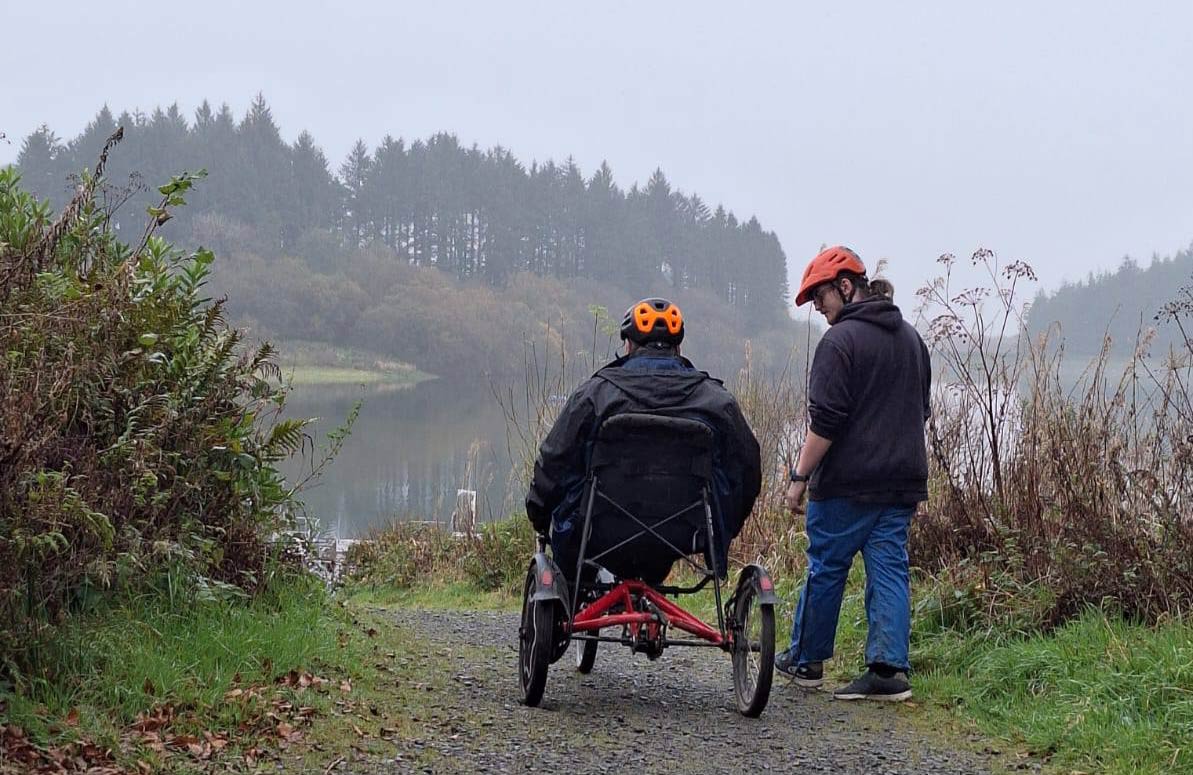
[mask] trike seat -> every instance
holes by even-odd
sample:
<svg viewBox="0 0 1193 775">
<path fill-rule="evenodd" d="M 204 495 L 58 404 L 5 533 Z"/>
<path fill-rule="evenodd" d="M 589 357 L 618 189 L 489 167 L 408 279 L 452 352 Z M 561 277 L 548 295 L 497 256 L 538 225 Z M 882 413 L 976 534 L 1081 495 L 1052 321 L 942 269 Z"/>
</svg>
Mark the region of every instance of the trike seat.
<svg viewBox="0 0 1193 775">
<path fill-rule="evenodd" d="M 665 579 L 675 561 L 684 555 L 708 553 L 708 538 L 712 523 L 710 490 L 713 470 L 714 438 L 710 428 L 697 420 L 652 414 L 628 413 L 611 417 L 599 427 L 588 467 L 588 483 L 582 509 L 591 508 L 584 556 L 587 564 L 603 566 L 619 578 L 633 578 L 657 585 Z M 576 565 L 574 542 L 570 551 L 557 552 L 557 558 L 568 575 Z"/>
</svg>

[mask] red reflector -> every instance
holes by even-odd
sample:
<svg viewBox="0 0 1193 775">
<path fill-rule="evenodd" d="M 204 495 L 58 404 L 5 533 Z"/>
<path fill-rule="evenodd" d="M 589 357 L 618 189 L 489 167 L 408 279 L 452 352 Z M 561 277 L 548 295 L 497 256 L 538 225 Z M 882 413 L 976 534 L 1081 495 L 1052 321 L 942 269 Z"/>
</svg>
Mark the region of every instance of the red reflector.
<svg viewBox="0 0 1193 775">
<path fill-rule="evenodd" d="M 548 570 L 544 570 L 540 576 L 540 583 L 544 585 L 551 585 L 553 582 L 553 575 L 552 571 Z"/>
<path fill-rule="evenodd" d="M 773 590 L 773 583 L 769 576 L 763 576 L 760 580 L 760 588 L 765 591 L 769 591 Z"/>
</svg>

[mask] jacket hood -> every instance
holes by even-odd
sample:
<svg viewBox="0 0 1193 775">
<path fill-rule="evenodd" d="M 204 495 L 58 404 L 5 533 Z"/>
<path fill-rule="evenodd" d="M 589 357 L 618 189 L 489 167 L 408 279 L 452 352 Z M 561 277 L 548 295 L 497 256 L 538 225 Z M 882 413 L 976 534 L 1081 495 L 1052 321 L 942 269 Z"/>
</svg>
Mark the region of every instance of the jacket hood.
<svg viewBox="0 0 1193 775">
<path fill-rule="evenodd" d="M 856 320 L 865 322 L 887 330 L 896 330 L 901 326 L 903 319 L 900 309 L 890 301 L 882 298 L 872 298 L 848 304 L 842 308 L 834 326 L 846 320 Z"/>
<path fill-rule="evenodd" d="M 617 359 L 595 373 L 593 377 L 607 381 L 642 405 L 652 409 L 674 406 L 682 403 L 707 380 L 712 379 L 706 372 L 696 370 L 686 358 L 675 356 L 657 356 L 645 354 L 635 354 Z M 640 358 L 665 358 L 674 363 L 676 367 L 660 368 L 626 368 L 627 361 Z"/>
</svg>

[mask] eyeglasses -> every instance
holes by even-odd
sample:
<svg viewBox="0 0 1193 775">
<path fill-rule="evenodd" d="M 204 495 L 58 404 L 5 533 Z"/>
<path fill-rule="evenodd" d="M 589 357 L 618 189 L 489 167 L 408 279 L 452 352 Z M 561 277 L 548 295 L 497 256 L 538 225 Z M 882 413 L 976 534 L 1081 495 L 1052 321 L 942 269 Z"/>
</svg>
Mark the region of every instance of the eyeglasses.
<svg viewBox="0 0 1193 775">
<path fill-rule="evenodd" d="M 819 307 L 823 306 L 823 295 L 828 291 L 834 287 L 832 283 L 824 283 L 813 290 L 813 299 L 816 306 Z"/>
</svg>

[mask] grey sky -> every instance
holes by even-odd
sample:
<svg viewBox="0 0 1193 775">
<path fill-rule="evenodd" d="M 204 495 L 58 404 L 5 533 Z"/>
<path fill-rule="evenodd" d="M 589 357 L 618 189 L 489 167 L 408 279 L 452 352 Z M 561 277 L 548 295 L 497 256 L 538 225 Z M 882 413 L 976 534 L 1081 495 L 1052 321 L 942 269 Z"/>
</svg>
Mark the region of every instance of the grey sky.
<svg viewBox="0 0 1193 775">
<path fill-rule="evenodd" d="M 1169 254 L 1193 242 L 1193 4 L 1098 2 L 1008 3 L 661 3 L 367 2 L 35 3 L 0 0 L 0 128 L 11 142 L 0 146 L 0 164 L 15 160 L 21 137 L 45 121 L 63 138 L 75 135 L 105 101 L 116 111 L 178 102 L 189 115 L 203 97 L 230 103 L 239 117 L 256 91 L 263 91 L 288 141 L 308 128 L 337 167 L 357 136 L 373 146 L 386 132 L 414 139 L 444 129 L 485 148 L 500 143 L 525 160 L 574 156 L 587 174 L 606 158 L 624 187 L 661 165 L 675 186 L 763 221 L 784 243 L 794 281 L 822 242 L 850 244 L 870 263 L 887 256 L 902 302 L 934 271 L 937 254 L 986 246 L 1033 263 L 1046 287 L 1115 265 L 1123 255 Z"/>
</svg>

